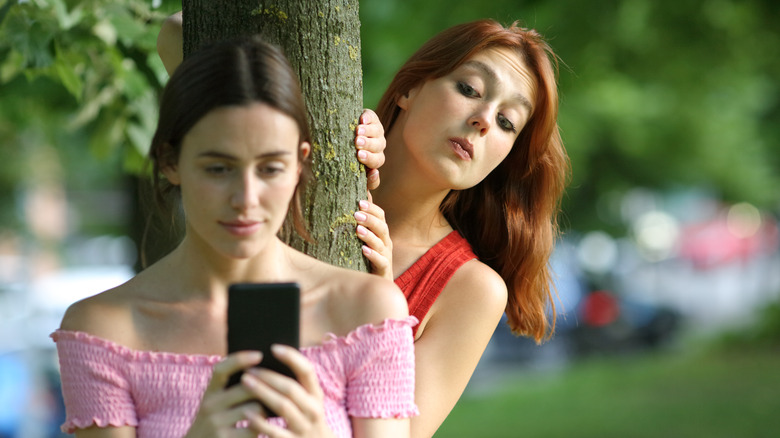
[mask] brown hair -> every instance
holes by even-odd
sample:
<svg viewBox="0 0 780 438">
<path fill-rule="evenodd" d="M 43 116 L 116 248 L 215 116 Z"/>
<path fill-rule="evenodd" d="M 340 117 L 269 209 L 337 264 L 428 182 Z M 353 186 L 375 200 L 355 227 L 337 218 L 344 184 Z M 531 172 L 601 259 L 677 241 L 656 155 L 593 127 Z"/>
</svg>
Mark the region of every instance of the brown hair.
<svg viewBox="0 0 780 438">
<path fill-rule="evenodd" d="M 177 162 L 183 138 L 198 121 L 212 110 L 227 106 L 242 106 L 254 103 L 264 103 L 284 113 L 296 121 L 299 131 L 299 143 L 311 141 L 307 113 L 297 77 L 280 49 L 256 37 L 219 42 L 201 49 L 184 60 L 171 77 L 162 94 L 158 126 L 151 143 L 149 155 L 152 166 L 152 187 L 157 205 L 165 209 L 169 204 L 172 196 L 179 191 L 162 176 L 162 169 Z M 300 203 L 300 195 L 309 177 L 310 171 L 310 159 L 301 155 L 300 148 L 298 157 L 303 169 L 290 206 L 290 214 L 294 229 L 307 239 Z M 286 220 L 285 227 L 290 226 Z"/>
<path fill-rule="evenodd" d="M 458 25 L 445 30 L 426 42 L 400 69 L 379 102 L 377 112 L 387 132 L 391 130 L 400 110 L 397 104 L 399 98 L 424 82 L 447 75 L 478 52 L 493 47 L 504 47 L 514 49 L 534 75 L 537 83 L 536 97 L 530 118 L 521 131 L 508 156 L 483 180 L 475 186 L 464 190 L 451 190 L 439 207 L 448 222 L 466 238 L 479 258 L 502 276 L 509 290 L 506 312 L 510 326 L 515 333 L 534 337 L 539 342 L 553 333 L 555 325 L 555 306 L 552 299 L 551 278 L 548 262 L 559 232 L 557 220 L 561 198 L 569 173 L 569 161 L 560 136 L 558 125 L 557 59 L 551 48 L 536 31 L 519 27 L 517 21 L 506 28 L 494 20 L 485 19 Z M 552 310 L 552 321 L 547 317 L 550 306 Z"/>
</svg>

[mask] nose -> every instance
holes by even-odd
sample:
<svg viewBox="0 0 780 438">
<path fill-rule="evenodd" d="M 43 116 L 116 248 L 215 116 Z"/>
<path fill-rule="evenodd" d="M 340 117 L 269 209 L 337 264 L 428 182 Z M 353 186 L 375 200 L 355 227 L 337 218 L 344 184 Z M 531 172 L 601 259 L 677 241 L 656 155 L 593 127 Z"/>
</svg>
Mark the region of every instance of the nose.
<svg viewBox="0 0 780 438">
<path fill-rule="evenodd" d="M 470 127 L 479 131 L 480 135 L 484 135 L 488 132 L 491 127 L 491 122 L 490 109 L 486 107 L 477 108 L 474 112 L 469 118 L 467 122 Z"/>
<path fill-rule="evenodd" d="M 259 197 L 262 189 L 261 184 L 252 172 L 247 172 L 237 178 L 233 185 L 230 201 L 231 207 L 237 210 L 247 210 L 259 205 Z"/>
</svg>

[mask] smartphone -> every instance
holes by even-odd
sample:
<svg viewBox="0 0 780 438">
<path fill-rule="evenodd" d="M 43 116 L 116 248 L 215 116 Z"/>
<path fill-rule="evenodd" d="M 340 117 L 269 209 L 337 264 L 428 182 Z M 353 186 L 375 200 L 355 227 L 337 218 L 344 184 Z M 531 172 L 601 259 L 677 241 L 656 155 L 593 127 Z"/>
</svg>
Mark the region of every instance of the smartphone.
<svg viewBox="0 0 780 438">
<path fill-rule="evenodd" d="M 271 344 L 283 344 L 299 349 L 300 286 L 296 283 L 237 283 L 229 286 L 228 294 L 227 327 L 227 337 L 228 353 L 248 350 L 261 351 L 264 357 L 258 367 L 270 369 L 293 378 L 294 374 L 289 368 L 274 357 L 270 349 Z M 227 387 L 239 383 L 243 371 L 231 375 Z M 265 407 L 271 416 L 276 416 Z"/>
</svg>

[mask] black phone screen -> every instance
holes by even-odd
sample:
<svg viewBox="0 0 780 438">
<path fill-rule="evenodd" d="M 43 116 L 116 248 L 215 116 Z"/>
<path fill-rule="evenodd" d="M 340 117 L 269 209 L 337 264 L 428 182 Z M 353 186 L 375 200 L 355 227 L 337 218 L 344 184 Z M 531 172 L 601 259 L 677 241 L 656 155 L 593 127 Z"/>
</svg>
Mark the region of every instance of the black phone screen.
<svg viewBox="0 0 780 438">
<path fill-rule="evenodd" d="M 300 289 L 298 283 L 240 283 L 229 286 L 227 318 L 227 337 L 228 353 L 248 350 L 261 351 L 264 357 L 258 367 L 270 369 L 293 378 L 296 378 L 289 368 L 274 357 L 270 350 L 271 344 L 282 344 L 299 348 Z M 230 386 L 239 382 L 243 371 L 232 375 L 227 385 Z"/>
</svg>

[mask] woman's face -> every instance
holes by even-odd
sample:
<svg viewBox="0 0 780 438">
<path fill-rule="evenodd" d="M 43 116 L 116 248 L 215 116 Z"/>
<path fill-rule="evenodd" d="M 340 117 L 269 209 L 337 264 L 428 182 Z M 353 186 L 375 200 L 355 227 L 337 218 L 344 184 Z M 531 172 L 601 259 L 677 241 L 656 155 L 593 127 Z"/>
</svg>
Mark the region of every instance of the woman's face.
<svg viewBox="0 0 780 438">
<path fill-rule="evenodd" d="M 294 119 L 268 105 L 256 103 L 246 106 L 232 106 L 215 109 L 200 119 L 184 137 L 178 163 L 165 169 L 164 173 L 171 183 L 180 186 L 187 227 L 187 237 L 229 257 L 238 258 L 252 257 L 262 250 L 281 228 L 298 181 L 300 172 L 299 151 L 305 156 L 309 150 L 309 144 L 299 144 L 299 129 Z"/>
<path fill-rule="evenodd" d="M 531 116 L 536 89 L 536 80 L 517 52 L 508 48 L 498 47 L 484 50 L 473 56 L 448 75 L 424 83 L 399 99 L 398 105 L 406 114 L 399 126 L 409 154 L 421 170 L 448 189 L 465 189 L 478 184 L 508 155 L 519 133 Z"/>
</svg>

